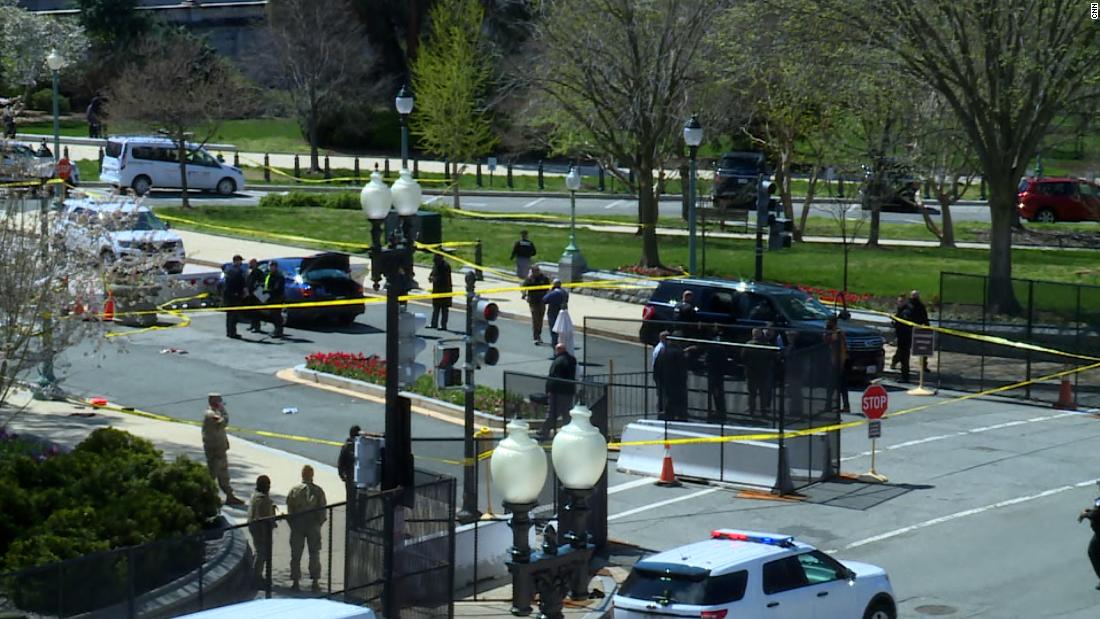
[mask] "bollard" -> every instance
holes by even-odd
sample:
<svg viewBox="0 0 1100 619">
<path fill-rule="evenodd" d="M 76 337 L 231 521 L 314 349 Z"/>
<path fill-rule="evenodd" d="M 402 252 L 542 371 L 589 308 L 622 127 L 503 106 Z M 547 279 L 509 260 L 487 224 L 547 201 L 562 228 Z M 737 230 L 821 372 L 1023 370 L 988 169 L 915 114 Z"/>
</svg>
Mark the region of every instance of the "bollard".
<svg viewBox="0 0 1100 619">
<path fill-rule="evenodd" d="M 357 183 L 359 182 L 360 178 L 360 161 L 358 155 L 354 159 L 354 177 Z"/>
<path fill-rule="evenodd" d="M 476 163 L 476 186 L 479 188 L 483 187 L 481 162 Z"/>
<path fill-rule="evenodd" d="M 844 180 L 841 175 L 838 179 L 838 186 L 837 193 L 838 197 L 843 198 L 844 196 Z"/>
<path fill-rule="evenodd" d="M 445 157 L 443 160 L 444 170 L 444 180 L 448 181 L 451 180 L 450 168 L 449 159 Z"/>
<path fill-rule="evenodd" d="M 63 158 L 68 159 L 70 158 L 69 149 L 67 145 L 63 147 Z"/>
<path fill-rule="evenodd" d="M 324 160 L 324 179 L 331 179 L 330 158 L 326 153 Z"/>
<path fill-rule="evenodd" d="M 477 238 L 475 249 L 475 262 L 479 267 L 482 263 L 483 249 L 482 241 Z M 477 281 L 483 281 L 484 277 L 483 272 L 480 268 L 475 269 L 475 274 Z"/>
<path fill-rule="evenodd" d="M 980 182 L 980 200 L 987 200 L 986 186 L 986 182 L 983 176 Z"/>
<path fill-rule="evenodd" d="M 602 165 L 598 166 L 598 190 L 603 193 L 606 189 L 605 178 L 605 171 Z"/>
<path fill-rule="evenodd" d="M 294 176 L 296 180 L 300 177 L 300 163 L 299 156 L 295 153 L 294 160 Z"/>
<path fill-rule="evenodd" d="M 384 169 L 383 174 L 386 179 L 391 176 L 390 163 L 387 157 L 384 160 Z M 377 171 L 377 164 L 375 164 L 375 168 Z"/>
<path fill-rule="evenodd" d="M 264 168 L 263 173 L 265 182 L 270 182 L 271 180 L 270 163 L 269 154 L 265 152 L 263 164 Z"/>
<path fill-rule="evenodd" d="M 926 201 L 931 199 L 931 180 L 926 180 L 924 184 L 924 192 L 923 196 Z"/>
<path fill-rule="evenodd" d="M 101 173 L 102 171 L 104 155 L 104 151 L 103 147 L 99 147 L 98 152 L 98 162 L 99 172 Z"/>
<path fill-rule="evenodd" d="M 233 162 L 234 167 L 240 168 L 240 164 L 239 151 L 234 151 L 234 160 L 233 158 L 234 164 Z"/>
<path fill-rule="evenodd" d="M 514 188 L 513 181 L 513 167 L 511 162 L 509 162 L 506 167 L 507 186 L 510 190 Z"/>
<path fill-rule="evenodd" d="M 631 189 L 635 184 L 635 177 L 634 170 L 632 167 L 628 169 L 628 183 Z"/>
<path fill-rule="evenodd" d="M 413 170 L 412 175 L 414 179 L 419 179 L 419 162 L 417 157 L 413 157 Z"/>
<path fill-rule="evenodd" d="M 538 163 L 538 188 L 540 191 L 544 189 L 544 172 L 543 161 L 540 159 Z"/>
</svg>

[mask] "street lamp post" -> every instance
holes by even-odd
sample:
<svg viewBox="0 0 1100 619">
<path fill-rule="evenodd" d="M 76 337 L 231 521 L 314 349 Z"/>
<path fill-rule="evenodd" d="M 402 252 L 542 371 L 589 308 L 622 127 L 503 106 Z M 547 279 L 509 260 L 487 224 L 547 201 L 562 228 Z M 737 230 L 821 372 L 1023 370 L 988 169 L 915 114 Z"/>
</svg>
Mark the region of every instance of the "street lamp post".
<svg viewBox="0 0 1100 619">
<path fill-rule="evenodd" d="M 513 546 L 507 563 L 513 586 L 512 615 L 527 615 L 532 612 L 531 602 L 537 590 L 541 615 L 549 619 L 562 618 L 563 599 L 567 593 L 574 601 L 588 599 L 589 564 L 594 547 L 588 543 L 587 521 L 587 498 L 607 467 L 607 445 L 602 435 L 591 423 L 592 412 L 584 405 L 577 405 L 570 412 L 571 420 L 554 438 L 551 457 L 555 472 L 570 497 L 571 529 L 562 536 L 567 543 L 560 545 L 551 527 L 546 529 L 541 551 L 532 552 L 529 544 L 530 512 L 535 506 L 547 474 L 545 455 L 530 437 L 527 422 L 515 418 L 508 425 L 509 434 L 492 453 L 491 466 L 493 486 L 503 495 L 505 507 L 512 511 Z"/>
<path fill-rule="evenodd" d="M 569 243 L 564 250 L 559 262 L 559 278 L 568 283 L 583 280 L 583 274 L 587 269 L 587 264 L 577 245 L 575 232 L 576 208 L 575 195 L 581 184 L 581 178 L 576 166 L 571 166 L 570 170 L 565 179 L 566 185 L 570 192 L 571 203 L 570 210 L 571 214 Z"/>
<path fill-rule="evenodd" d="M 414 98 L 411 92 L 406 85 L 403 84 L 395 98 L 395 107 L 400 116 L 401 132 L 401 143 L 402 169 L 407 169 L 408 151 L 408 130 L 407 121 L 408 115 L 412 112 L 414 105 Z"/>
<path fill-rule="evenodd" d="M 695 114 L 685 123 L 683 130 L 684 141 L 689 147 L 690 170 L 689 177 L 689 200 L 688 217 L 689 239 L 689 272 L 691 276 L 697 276 L 696 259 L 696 210 L 697 206 L 696 193 L 696 158 L 698 147 L 701 143 L 703 138 L 703 129 Z"/>
<path fill-rule="evenodd" d="M 52 100 L 54 149 L 53 158 L 55 165 L 59 160 L 60 156 L 59 135 L 60 131 L 59 122 L 59 72 L 63 69 L 66 64 L 64 57 L 59 54 L 56 50 L 51 50 L 46 59 L 47 64 L 52 74 Z"/>
</svg>

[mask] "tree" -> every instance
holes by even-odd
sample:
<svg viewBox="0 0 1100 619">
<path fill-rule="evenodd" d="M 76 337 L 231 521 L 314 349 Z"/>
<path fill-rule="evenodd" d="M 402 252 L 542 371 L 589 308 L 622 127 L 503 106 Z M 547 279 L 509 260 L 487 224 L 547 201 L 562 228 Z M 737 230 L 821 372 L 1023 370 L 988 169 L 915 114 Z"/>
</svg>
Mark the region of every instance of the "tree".
<svg viewBox="0 0 1100 619">
<path fill-rule="evenodd" d="M 974 149 L 960 126 L 956 117 L 940 95 L 932 93 L 919 102 L 916 109 L 917 127 L 914 160 L 926 174 L 926 183 L 941 211 L 941 225 L 937 226 L 925 208 L 920 209 L 926 226 L 940 241 L 940 247 L 954 248 L 955 242 L 951 206 L 956 203 L 973 183 L 978 165 Z"/>
<path fill-rule="evenodd" d="M 319 171 L 318 124 L 326 108 L 336 106 L 366 75 L 371 65 L 362 25 L 356 17 L 348 0 L 271 0 L 267 5 L 267 20 L 274 44 L 275 55 L 282 72 L 281 77 L 290 94 L 298 121 L 310 145 L 310 171 Z"/>
<path fill-rule="evenodd" d="M 156 38 L 147 38 L 138 44 L 131 64 L 125 68 L 112 84 L 108 98 L 108 109 L 115 118 L 147 127 L 162 134 L 176 145 L 179 164 L 183 206 L 188 207 L 186 163 L 189 143 L 203 145 L 215 134 L 220 121 L 247 109 L 249 90 L 241 75 L 202 41 L 182 34 L 169 34 Z"/>
<path fill-rule="evenodd" d="M 146 13 L 137 11 L 137 0 L 78 0 L 79 14 L 78 18 L 87 35 L 99 50 L 108 54 L 126 49 L 142 38 L 151 26 Z"/>
<path fill-rule="evenodd" d="M 989 206 L 992 220 L 988 299 L 994 310 L 1013 314 L 1021 309 L 1012 289 L 1012 227 L 1016 218 L 1017 184 L 1055 118 L 1068 111 L 1093 105 L 1100 94 L 1100 47 L 1097 28 L 1082 3 L 1069 0 L 975 0 L 967 3 L 950 0 L 884 0 L 853 2 L 849 0 L 819 0 L 807 6 L 806 17 L 826 15 L 850 26 L 850 35 L 863 43 L 890 52 L 919 85 L 934 89 L 944 98 L 973 145 L 989 190 Z"/>
<path fill-rule="evenodd" d="M 84 56 L 88 46 L 88 42 L 83 30 L 80 26 L 70 21 L 39 15 L 18 7 L 13 0 L 0 0 L 0 76 L 3 82 L 23 87 L 24 98 L 28 98 L 31 90 L 48 72 L 45 60 L 51 50 L 55 50 L 71 64 Z"/>
<path fill-rule="evenodd" d="M 707 34 L 722 4 L 703 0 L 549 0 L 543 4 L 544 15 L 536 24 L 529 61 L 523 72 L 550 109 L 540 117 L 548 122 L 551 140 L 559 151 L 578 153 L 594 158 L 626 183 L 630 177 L 618 170 L 618 164 L 625 164 L 632 171 L 639 202 L 638 213 L 642 243 L 639 267 L 661 267 L 656 226 L 655 176 L 669 159 L 682 157 L 681 129 L 693 110 L 692 103 L 710 76 L 705 51 L 709 40 Z"/>
<path fill-rule="evenodd" d="M 489 152 L 496 143 L 491 117 L 484 106 L 491 76 L 491 67 L 481 34 L 484 13 L 479 0 L 440 0 L 430 12 L 431 33 L 421 46 L 412 68 L 413 87 L 416 97 L 416 108 L 411 127 L 423 148 L 455 163 L 454 184 L 454 208 L 460 208 L 459 182 L 463 163 L 473 160 Z"/>
</svg>

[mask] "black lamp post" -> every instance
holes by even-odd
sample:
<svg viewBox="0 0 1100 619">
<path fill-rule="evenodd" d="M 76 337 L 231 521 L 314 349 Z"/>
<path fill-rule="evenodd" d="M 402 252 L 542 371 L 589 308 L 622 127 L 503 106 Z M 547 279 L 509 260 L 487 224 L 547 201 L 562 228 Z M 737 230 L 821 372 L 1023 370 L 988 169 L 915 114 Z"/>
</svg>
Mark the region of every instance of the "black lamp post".
<svg viewBox="0 0 1100 619">
<path fill-rule="evenodd" d="M 563 281 L 574 282 L 583 280 L 583 274 L 587 269 L 587 264 L 576 242 L 575 226 L 576 214 L 576 206 L 575 197 L 576 191 L 580 189 L 581 183 L 581 178 L 576 166 L 571 166 L 570 170 L 565 179 L 566 185 L 570 192 L 570 214 L 571 212 L 569 241 L 559 261 L 559 276 Z"/>
<path fill-rule="evenodd" d="M 697 205 L 696 194 L 696 158 L 698 147 L 701 143 L 703 136 L 703 129 L 695 114 L 685 124 L 683 130 L 684 141 L 688 145 L 690 165 L 689 186 L 688 222 L 689 234 L 689 274 L 694 277 L 698 274 L 696 266 L 696 209 Z"/>
<path fill-rule="evenodd" d="M 407 169 L 408 151 L 408 130 L 407 121 L 408 115 L 412 112 L 414 105 L 414 98 L 411 91 L 406 84 L 402 86 L 395 98 L 395 107 L 400 116 L 401 132 L 401 143 L 402 169 Z"/>
</svg>

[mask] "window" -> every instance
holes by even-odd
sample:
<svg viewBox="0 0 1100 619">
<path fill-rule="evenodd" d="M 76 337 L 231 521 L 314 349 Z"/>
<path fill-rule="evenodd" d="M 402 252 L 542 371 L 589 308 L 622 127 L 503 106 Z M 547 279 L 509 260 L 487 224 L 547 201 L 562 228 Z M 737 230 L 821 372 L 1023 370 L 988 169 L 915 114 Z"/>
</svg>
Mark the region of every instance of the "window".
<svg viewBox="0 0 1100 619">
<path fill-rule="evenodd" d="M 769 595 L 802 587 L 808 584 L 805 572 L 797 556 L 792 556 L 765 564 L 763 568 L 763 587 L 764 593 Z"/>
<path fill-rule="evenodd" d="M 108 141 L 105 150 L 105 156 L 115 158 L 121 156 L 123 149 L 123 144 L 120 142 L 112 141 Z"/>
<path fill-rule="evenodd" d="M 819 551 L 808 552 L 797 557 L 810 584 L 814 584 L 843 579 L 847 574 L 847 570 L 834 559 Z"/>
<path fill-rule="evenodd" d="M 778 315 L 771 302 L 765 297 L 755 294 L 751 294 L 749 300 L 748 311 L 745 317 L 750 320 L 767 322 L 771 322 L 775 321 Z"/>
<path fill-rule="evenodd" d="M 732 314 L 735 306 L 733 293 L 726 291 L 720 291 L 716 290 L 711 292 L 710 297 L 707 303 L 707 311 L 710 312 L 724 314 Z"/>
<path fill-rule="evenodd" d="M 1088 183 L 1079 183 L 1078 186 L 1080 194 L 1085 197 L 1096 197 L 1097 194 L 1096 189 L 1094 186 Z"/>
<path fill-rule="evenodd" d="M 188 154 L 188 163 L 193 164 L 211 167 L 219 167 L 219 163 L 204 150 L 191 150 Z"/>
<path fill-rule="evenodd" d="M 808 320 L 826 320 L 833 316 L 833 312 L 811 296 L 798 294 L 776 295 L 775 300 L 784 315 L 795 321 Z"/>
<path fill-rule="evenodd" d="M 1075 188 L 1073 183 L 1065 182 L 1048 183 L 1048 193 L 1053 196 L 1066 197 L 1074 195 L 1074 190 Z"/>
<path fill-rule="evenodd" d="M 709 606 L 732 603 L 742 599 L 747 588 L 748 573 L 744 570 L 716 576 L 709 576 L 709 570 L 680 565 L 666 564 L 640 564 L 635 566 L 620 590 L 620 594 L 630 598 L 656 602 L 662 605 L 680 604 L 687 605 Z"/>
<path fill-rule="evenodd" d="M 681 301 L 682 291 L 685 289 L 679 285 L 671 284 L 659 285 L 653 296 L 653 302 L 666 302 L 677 303 Z"/>
</svg>

